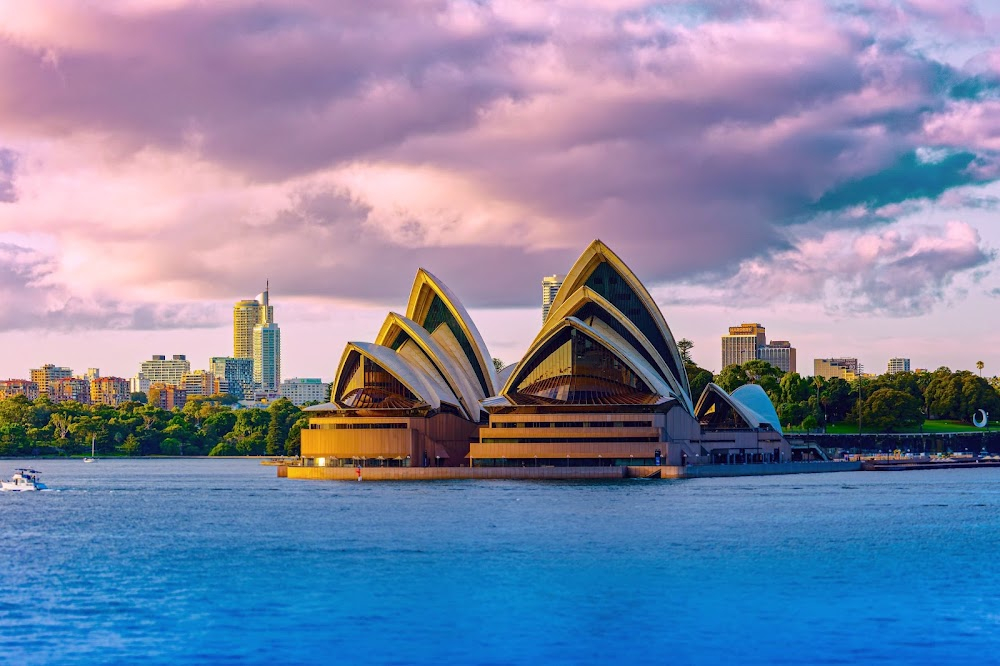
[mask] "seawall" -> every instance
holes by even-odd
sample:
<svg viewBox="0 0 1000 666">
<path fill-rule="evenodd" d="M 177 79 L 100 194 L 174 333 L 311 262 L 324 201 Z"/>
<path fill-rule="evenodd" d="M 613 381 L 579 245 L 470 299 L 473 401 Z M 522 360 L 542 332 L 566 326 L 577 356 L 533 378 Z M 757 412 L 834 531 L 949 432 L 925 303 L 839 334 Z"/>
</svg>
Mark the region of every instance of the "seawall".
<svg viewBox="0 0 1000 666">
<path fill-rule="evenodd" d="M 633 478 L 649 478 L 672 479 L 751 476 L 858 471 L 862 469 L 861 462 L 790 462 L 771 464 L 673 466 L 567 467 L 385 467 L 370 467 L 362 469 L 362 479 L 366 481 L 415 481 L 473 479 L 535 480 L 609 480 Z M 357 481 L 356 469 L 349 467 L 309 467 L 278 465 L 278 477 L 298 479 Z"/>
</svg>

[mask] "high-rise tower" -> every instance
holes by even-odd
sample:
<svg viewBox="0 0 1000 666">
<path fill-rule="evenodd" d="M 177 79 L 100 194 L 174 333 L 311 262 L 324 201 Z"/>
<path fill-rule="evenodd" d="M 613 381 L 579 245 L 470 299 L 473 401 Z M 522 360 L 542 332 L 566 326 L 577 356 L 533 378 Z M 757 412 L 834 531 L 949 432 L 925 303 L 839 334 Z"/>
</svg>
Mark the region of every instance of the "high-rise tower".
<svg viewBox="0 0 1000 666">
<path fill-rule="evenodd" d="M 260 322 L 261 312 L 260 303 L 256 300 L 240 300 L 234 306 L 233 318 L 234 328 L 234 346 L 233 357 L 253 359 L 253 328 Z"/>
<path fill-rule="evenodd" d="M 274 321 L 273 307 L 269 302 L 269 283 L 266 283 L 265 290 L 252 300 L 241 300 L 234 305 L 234 358 L 253 359 L 252 377 L 254 382 L 263 390 L 272 392 L 277 390 L 281 380 L 280 365 L 280 329 Z"/>
<path fill-rule="evenodd" d="M 543 324 L 547 319 L 550 307 L 566 276 L 555 274 L 555 275 L 543 277 L 542 282 L 542 310 Z"/>
<path fill-rule="evenodd" d="M 264 391 L 273 392 L 278 390 L 281 380 L 280 345 L 280 329 L 277 324 L 272 322 L 265 324 L 259 324 L 254 327 L 253 332 L 254 362 L 254 382 Z"/>
</svg>

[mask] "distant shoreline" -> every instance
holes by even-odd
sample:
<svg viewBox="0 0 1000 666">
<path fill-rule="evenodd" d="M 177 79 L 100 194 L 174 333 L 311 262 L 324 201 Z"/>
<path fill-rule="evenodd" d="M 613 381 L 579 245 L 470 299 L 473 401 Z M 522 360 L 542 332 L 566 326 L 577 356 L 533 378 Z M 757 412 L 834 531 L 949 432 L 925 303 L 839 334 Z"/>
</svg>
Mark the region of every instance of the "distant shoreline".
<svg viewBox="0 0 1000 666">
<path fill-rule="evenodd" d="M 218 460 L 249 459 L 256 460 L 271 459 L 279 456 L 259 455 L 233 456 L 210 456 L 206 455 L 188 456 L 147 455 L 145 456 L 99 456 L 96 460 L 103 461 L 132 460 L 160 460 L 169 459 L 190 460 L 197 459 Z M 55 455 L 33 456 L 17 455 L 19 456 L 0 456 L 0 460 L 74 460 L 81 461 L 90 456 L 75 455 L 71 456 L 61 456 Z"/>
</svg>

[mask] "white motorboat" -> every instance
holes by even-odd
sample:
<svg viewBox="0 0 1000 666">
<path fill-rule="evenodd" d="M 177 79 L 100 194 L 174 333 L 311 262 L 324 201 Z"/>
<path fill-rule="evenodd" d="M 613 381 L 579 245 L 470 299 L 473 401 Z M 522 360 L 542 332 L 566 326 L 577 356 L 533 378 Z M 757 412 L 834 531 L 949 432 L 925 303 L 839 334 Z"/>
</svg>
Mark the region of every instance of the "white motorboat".
<svg viewBox="0 0 1000 666">
<path fill-rule="evenodd" d="M 46 485 L 38 480 L 39 471 L 19 467 L 9 481 L 7 480 L 0 481 L 0 490 L 5 491 L 33 491 L 46 489 Z"/>
</svg>

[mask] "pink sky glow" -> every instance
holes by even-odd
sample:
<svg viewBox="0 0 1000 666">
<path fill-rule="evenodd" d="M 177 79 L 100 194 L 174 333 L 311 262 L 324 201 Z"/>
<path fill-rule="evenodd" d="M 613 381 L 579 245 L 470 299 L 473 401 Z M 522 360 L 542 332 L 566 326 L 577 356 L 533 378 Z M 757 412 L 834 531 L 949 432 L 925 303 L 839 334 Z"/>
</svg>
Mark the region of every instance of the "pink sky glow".
<svg viewBox="0 0 1000 666">
<path fill-rule="evenodd" d="M 414 274 L 421 265 L 443 279 L 467 305 L 493 355 L 516 362 L 539 329 L 541 276 L 565 272 L 590 240 L 601 237 L 642 278 L 661 305 L 675 336 L 693 339 L 695 361 L 719 371 L 719 338 L 729 325 L 755 320 L 798 348 L 799 370 L 811 375 L 813 357 L 859 356 L 869 371 L 883 371 L 889 356 L 910 357 L 914 367 L 970 369 L 981 359 L 990 375 L 1000 372 L 998 249 L 1000 242 L 1000 8 L 984 0 L 760 0 L 485 2 L 434 0 L 257 1 L 111 0 L 100 2 L 0 0 L 0 322 L 0 378 L 21 377 L 44 362 L 131 377 L 152 354 L 187 354 L 195 368 L 232 351 L 231 303 L 258 293 L 268 279 L 283 341 L 283 376 L 331 377 L 347 340 L 372 340 L 388 310 L 403 311 Z"/>
</svg>

